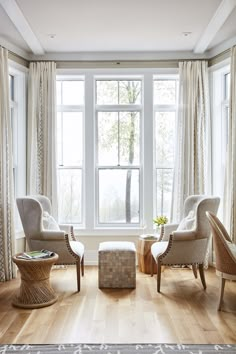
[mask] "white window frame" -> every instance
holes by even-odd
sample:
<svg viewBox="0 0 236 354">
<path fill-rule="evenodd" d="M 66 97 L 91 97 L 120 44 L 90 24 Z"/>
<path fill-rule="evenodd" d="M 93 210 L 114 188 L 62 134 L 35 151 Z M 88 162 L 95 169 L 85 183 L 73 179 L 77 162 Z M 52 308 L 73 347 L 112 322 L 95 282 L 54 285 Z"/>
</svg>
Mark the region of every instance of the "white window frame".
<svg viewBox="0 0 236 354">
<path fill-rule="evenodd" d="M 211 189 L 209 189 L 214 195 L 218 195 L 223 200 L 224 189 L 225 169 L 226 155 L 227 133 L 227 123 L 226 110 L 229 106 L 229 100 L 225 100 L 225 75 L 230 72 L 230 66 L 229 59 L 228 59 L 215 66 L 210 68 L 211 95 L 212 99 L 211 106 L 211 111 L 212 131 L 211 135 L 212 145 L 212 168 Z M 219 208 L 218 214 L 221 219 L 223 216 L 223 204 L 221 201 Z"/>
<path fill-rule="evenodd" d="M 175 104 L 158 104 L 154 103 L 153 106 L 154 132 L 154 135 L 156 130 L 155 121 L 155 116 L 157 112 L 174 112 L 175 114 L 175 126 L 176 124 L 178 105 L 178 75 L 174 74 L 168 74 L 162 75 L 164 74 L 160 75 L 154 75 L 153 78 L 153 89 L 154 87 L 154 82 L 159 80 L 168 81 L 168 80 L 173 81 L 173 79 L 176 83 L 176 99 Z M 163 211 L 161 211 L 157 210 L 157 182 L 156 178 L 158 169 L 168 169 L 172 170 L 173 173 L 174 169 L 174 162 L 173 160 L 173 165 L 167 165 L 163 166 L 159 165 L 156 165 L 156 158 L 155 154 L 156 148 L 154 148 L 154 156 L 153 160 L 154 172 L 154 180 L 153 189 L 155 193 L 154 204 L 154 213 L 153 218 L 157 215 L 163 215 Z M 154 136 L 154 147 L 156 143 L 155 138 L 155 134 Z M 154 94 L 154 88 L 153 90 L 153 96 Z M 175 148 L 175 140 L 174 143 L 173 141 Z M 169 215 L 167 215 L 168 217 L 169 219 Z"/>
<path fill-rule="evenodd" d="M 74 105 L 57 104 L 57 112 L 81 112 L 83 115 L 82 123 L 83 127 L 83 145 L 82 147 L 83 151 L 82 162 L 81 166 L 66 166 L 61 166 L 59 161 L 57 161 L 57 170 L 76 169 L 81 170 L 82 179 L 81 192 L 81 204 L 82 208 L 81 213 L 81 223 L 73 225 L 76 226 L 74 227 L 79 229 L 85 227 L 85 212 L 84 214 L 85 206 L 85 195 L 84 191 L 85 177 L 85 170 L 84 166 L 85 162 L 85 140 L 84 136 L 85 116 L 85 101 L 84 104 Z M 56 81 L 81 81 L 85 84 L 85 79 L 84 75 L 57 75 Z"/>
<path fill-rule="evenodd" d="M 9 61 L 9 75 L 12 75 L 14 78 L 14 101 L 10 100 L 10 110 L 11 108 L 13 113 L 12 122 L 12 130 L 13 157 L 14 179 L 14 184 L 15 198 L 26 195 L 26 148 L 27 144 L 26 123 L 26 99 L 27 79 L 28 69 L 10 60 Z M 18 214 L 16 211 L 15 216 L 16 216 L 15 220 L 16 238 L 22 237 L 22 225 Z"/>
<path fill-rule="evenodd" d="M 57 69 L 57 78 L 66 76 L 67 78 L 79 75 L 84 76 L 85 82 L 85 104 L 84 141 L 95 141 L 96 133 L 95 85 L 94 83 L 95 79 L 100 77 L 125 78 L 143 78 L 143 115 L 140 129 L 142 133 L 140 137 L 142 150 L 140 163 L 141 167 L 140 174 L 142 181 L 140 178 L 140 201 L 142 201 L 140 205 L 140 224 L 130 227 L 117 225 L 109 227 L 97 226 L 96 218 L 94 210 L 96 203 L 96 178 L 95 174 L 96 160 L 96 148 L 95 144 L 85 144 L 84 149 L 84 178 L 84 208 L 84 225 L 80 227 L 76 227 L 75 230 L 80 236 L 103 237 L 107 238 L 112 237 L 125 238 L 129 236 L 137 237 L 140 233 L 153 233 L 153 223 L 152 218 L 153 214 L 153 201 L 154 197 L 153 186 L 153 178 L 154 174 L 153 161 L 153 153 L 154 149 L 153 138 L 154 127 L 153 118 L 153 77 L 157 75 L 178 75 L 178 68 L 135 68 L 103 69 L 105 68 L 95 69 L 85 68 L 83 69 Z"/>
<path fill-rule="evenodd" d="M 94 77 L 94 89 L 96 90 L 96 81 L 104 81 L 115 80 L 113 81 L 131 80 L 129 81 L 136 80 L 141 81 L 141 104 L 111 104 L 103 105 L 95 103 L 95 143 L 96 151 L 98 151 L 97 130 L 98 112 L 127 112 L 134 111 L 140 113 L 140 129 L 139 152 L 139 165 L 126 166 L 115 166 L 99 165 L 97 159 L 97 153 L 95 156 L 95 174 L 96 178 L 95 185 L 95 227 L 98 228 L 132 228 L 139 227 L 139 225 L 143 223 L 142 215 L 143 205 L 141 189 L 142 181 L 143 180 L 142 175 L 142 140 L 143 102 L 143 76 L 131 75 L 127 76 L 121 75 L 109 76 L 111 75 L 104 75 L 102 76 L 98 75 Z M 119 170 L 126 170 L 128 169 L 139 170 L 139 223 L 103 223 L 99 222 L 99 170 L 106 170 L 104 169 Z M 96 91 L 95 92 L 95 100 L 96 98 Z"/>
</svg>

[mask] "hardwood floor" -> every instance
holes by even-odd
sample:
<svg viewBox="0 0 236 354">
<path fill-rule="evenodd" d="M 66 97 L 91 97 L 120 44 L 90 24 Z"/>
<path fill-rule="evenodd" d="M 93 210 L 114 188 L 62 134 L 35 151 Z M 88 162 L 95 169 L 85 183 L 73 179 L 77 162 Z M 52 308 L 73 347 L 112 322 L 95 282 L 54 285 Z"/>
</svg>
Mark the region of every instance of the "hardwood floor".
<svg viewBox="0 0 236 354">
<path fill-rule="evenodd" d="M 97 267 L 86 267 L 80 293 L 76 293 L 76 271 L 74 266 L 69 266 L 64 269 L 53 269 L 51 275 L 51 283 L 59 297 L 56 303 L 48 307 L 31 310 L 14 308 L 11 303 L 14 293 L 19 285 L 19 278 L 12 281 L 0 284 L 0 343 L 42 343 L 97 343 L 101 342 L 112 343 L 236 343 L 236 282 L 226 282 L 223 311 L 217 312 L 218 290 L 218 279 L 213 268 L 206 271 L 207 288 L 204 292 L 199 278 L 195 279 L 190 269 L 172 269 L 166 268 L 162 274 L 161 294 L 156 293 L 156 276 L 152 277 L 137 271 L 137 285 L 135 290 L 99 290 L 97 286 Z"/>
</svg>

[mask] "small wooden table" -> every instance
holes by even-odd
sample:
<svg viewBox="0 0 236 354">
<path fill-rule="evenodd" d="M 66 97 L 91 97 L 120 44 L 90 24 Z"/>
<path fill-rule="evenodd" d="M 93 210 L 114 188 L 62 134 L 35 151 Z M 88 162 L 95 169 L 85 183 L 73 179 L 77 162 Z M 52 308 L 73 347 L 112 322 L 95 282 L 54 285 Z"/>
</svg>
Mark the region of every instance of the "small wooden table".
<svg viewBox="0 0 236 354">
<path fill-rule="evenodd" d="M 138 256 L 138 260 L 139 270 L 144 273 L 149 274 L 151 274 L 151 256 L 152 258 L 151 252 L 151 248 L 152 244 L 158 241 L 158 238 L 155 238 L 150 235 L 152 237 L 148 238 L 149 237 L 145 238 L 140 237 L 138 241 L 137 252 Z M 157 270 L 156 263 L 154 263 L 154 274 L 156 274 Z"/>
<path fill-rule="evenodd" d="M 50 272 L 53 265 L 58 260 L 58 255 L 56 254 L 53 256 L 48 258 L 30 259 L 25 259 L 17 258 L 21 254 L 16 254 L 18 255 L 13 256 L 13 261 L 19 269 L 21 276 L 21 283 L 17 293 L 12 303 L 14 306 L 24 308 L 39 308 L 51 305 L 57 301 L 57 297 L 55 294 L 53 289 L 50 284 Z"/>
</svg>

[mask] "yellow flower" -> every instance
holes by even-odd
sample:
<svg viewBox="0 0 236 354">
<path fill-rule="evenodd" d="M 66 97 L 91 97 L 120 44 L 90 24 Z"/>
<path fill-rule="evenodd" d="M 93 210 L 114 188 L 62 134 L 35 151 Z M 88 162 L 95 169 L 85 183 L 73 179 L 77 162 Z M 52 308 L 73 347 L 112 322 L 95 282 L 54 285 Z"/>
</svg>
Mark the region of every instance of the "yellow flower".
<svg viewBox="0 0 236 354">
<path fill-rule="evenodd" d="M 166 216 L 162 215 L 161 216 L 157 216 L 157 217 L 153 219 L 153 222 L 158 226 L 166 224 L 168 222 L 168 218 Z"/>
</svg>

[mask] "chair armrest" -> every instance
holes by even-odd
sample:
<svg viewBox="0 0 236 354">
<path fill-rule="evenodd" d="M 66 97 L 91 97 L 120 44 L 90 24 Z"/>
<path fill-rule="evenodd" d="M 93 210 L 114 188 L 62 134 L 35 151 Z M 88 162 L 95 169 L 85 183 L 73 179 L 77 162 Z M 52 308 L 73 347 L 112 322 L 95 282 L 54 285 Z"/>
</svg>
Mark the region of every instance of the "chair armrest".
<svg viewBox="0 0 236 354">
<path fill-rule="evenodd" d="M 167 225 L 163 225 L 164 232 L 162 238 L 159 240 L 164 241 L 168 241 L 170 234 L 172 234 L 174 230 L 175 232 L 176 228 L 177 230 L 178 224 L 165 224 Z"/>
<path fill-rule="evenodd" d="M 59 226 L 61 230 L 66 232 L 75 242 L 76 240 L 76 239 L 74 235 L 74 232 L 73 225 L 67 224 L 60 224 Z"/>
<path fill-rule="evenodd" d="M 178 231 L 175 231 L 172 233 L 174 242 L 175 241 L 191 241 L 196 239 L 196 232 L 193 230 L 182 230 Z"/>
<path fill-rule="evenodd" d="M 67 233 L 71 233 L 73 229 L 73 226 L 69 224 L 60 224 L 58 225 L 60 229 L 60 230 L 65 231 Z"/>
<path fill-rule="evenodd" d="M 45 230 L 40 233 L 40 238 L 38 239 L 43 240 L 53 240 L 51 241 L 60 240 L 65 240 L 65 234 L 67 234 L 63 231 L 55 231 Z"/>
</svg>

